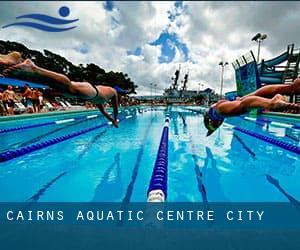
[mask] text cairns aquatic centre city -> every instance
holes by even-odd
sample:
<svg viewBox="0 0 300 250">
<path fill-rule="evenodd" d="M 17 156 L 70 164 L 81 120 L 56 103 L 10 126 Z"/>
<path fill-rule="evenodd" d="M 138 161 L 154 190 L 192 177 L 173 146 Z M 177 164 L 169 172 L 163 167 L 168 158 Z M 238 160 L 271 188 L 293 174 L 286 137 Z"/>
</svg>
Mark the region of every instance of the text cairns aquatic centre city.
<svg viewBox="0 0 300 250">
<path fill-rule="evenodd" d="M 215 210 L 208 210 L 204 211 L 200 210 L 192 211 L 194 210 L 157 210 L 150 214 L 146 209 L 146 211 L 140 210 L 136 211 L 126 210 L 105 210 L 107 211 L 99 210 L 92 211 L 94 210 L 85 211 L 79 210 L 76 214 L 72 215 L 72 220 L 77 221 L 142 221 L 150 217 L 159 221 L 215 221 Z M 36 211 L 23 211 L 7 211 L 6 218 L 9 221 L 64 221 L 64 211 L 58 210 L 60 211 L 44 211 L 40 210 Z M 251 210 L 241 211 L 243 210 L 233 211 L 229 210 L 224 212 L 224 219 L 228 221 L 263 221 L 264 210 Z"/>
</svg>

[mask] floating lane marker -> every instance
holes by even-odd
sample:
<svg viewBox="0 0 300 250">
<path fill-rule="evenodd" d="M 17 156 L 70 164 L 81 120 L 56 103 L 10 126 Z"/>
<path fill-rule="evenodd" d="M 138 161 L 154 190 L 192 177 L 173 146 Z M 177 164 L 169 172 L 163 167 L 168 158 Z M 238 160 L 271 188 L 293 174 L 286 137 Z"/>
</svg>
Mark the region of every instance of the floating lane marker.
<svg viewBox="0 0 300 250">
<path fill-rule="evenodd" d="M 91 115 L 86 117 L 88 118 L 86 119 L 92 119 L 98 117 L 98 115 Z"/>
<path fill-rule="evenodd" d="M 293 128 L 295 126 L 291 124 L 280 123 L 282 122 L 275 122 L 273 121 L 269 123 L 271 124 L 271 125 L 279 127 L 289 128 Z"/>
<path fill-rule="evenodd" d="M 57 124 L 62 124 L 72 122 L 76 120 L 74 119 L 64 119 L 66 120 L 61 120 L 54 122 Z"/>
<path fill-rule="evenodd" d="M 300 154 L 300 147 L 283 141 L 277 139 L 264 135 L 258 133 L 242 128 L 238 127 L 234 127 L 233 129 L 248 135 L 266 142 L 272 144 L 289 151 L 298 154 Z"/>
<path fill-rule="evenodd" d="M 166 200 L 167 196 L 167 189 L 168 167 L 168 152 L 169 130 L 169 125 L 170 119 L 168 115 L 165 120 L 165 123 L 162 134 L 157 155 L 152 174 L 149 186 L 147 193 L 147 201 L 150 202 L 163 202 Z"/>
<path fill-rule="evenodd" d="M 243 118 L 246 120 L 247 120 L 251 121 L 256 122 L 256 118 L 247 117 L 247 116 Z"/>
<path fill-rule="evenodd" d="M 33 144 L 13 150 L 5 151 L 7 152 L 0 153 L 0 162 L 5 162 L 10 160 L 30 153 L 50 146 L 70 139 L 81 135 L 100 128 L 105 127 L 111 124 L 112 123 L 102 123 L 100 125 L 85 129 L 75 132 L 62 136 L 47 140 Z M 121 117 L 120 122 L 126 119 L 127 118 L 122 118 Z"/>
<path fill-rule="evenodd" d="M 24 130 L 39 127 L 54 125 L 57 125 L 70 122 L 76 121 L 89 119 L 93 119 L 98 117 L 98 115 L 91 115 L 89 116 L 82 116 L 74 118 L 61 120 L 45 122 L 45 123 L 34 124 L 22 126 L 17 127 L 13 127 L 4 129 L 0 129 L 0 134 L 11 132 Z"/>
<path fill-rule="evenodd" d="M 291 123 L 285 123 L 273 121 L 271 121 L 265 118 L 261 118 L 263 119 L 259 119 L 258 121 L 264 122 L 277 127 L 289 128 L 294 129 L 300 129 L 300 125 Z"/>
<path fill-rule="evenodd" d="M 264 119 L 258 119 L 250 117 L 245 116 L 240 118 L 249 121 L 254 122 L 259 125 L 261 126 L 265 126 L 263 125 L 267 124 L 278 127 L 288 128 L 295 129 L 299 129 L 300 127 L 299 125 L 294 124 L 290 124 L 279 122 L 271 121 Z"/>
</svg>

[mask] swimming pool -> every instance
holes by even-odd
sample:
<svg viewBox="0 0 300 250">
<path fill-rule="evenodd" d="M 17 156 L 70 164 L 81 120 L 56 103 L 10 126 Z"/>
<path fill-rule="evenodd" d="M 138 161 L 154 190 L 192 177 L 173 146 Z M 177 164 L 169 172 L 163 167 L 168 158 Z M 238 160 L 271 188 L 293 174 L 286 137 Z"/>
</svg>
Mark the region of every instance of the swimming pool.
<svg viewBox="0 0 300 250">
<path fill-rule="evenodd" d="M 76 201 L 142 202 L 147 200 L 147 192 L 157 153 L 166 115 L 170 115 L 168 173 L 168 202 L 207 202 L 231 201 L 235 202 L 288 201 L 294 202 L 300 199 L 300 171 L 299 154 L 295 153 L 241 132 L 235 128 L 241 128 L 299 147 L 300 134 L 299 121 L 278 119 L 262 116 L 255 118 L 247 116 L 226 119 L 224 125 L 210 137 L 206 137 L 201 114 L 191 111 L 197 107 L 175 107 L 154 107 L 132 108 L 120 111 L 121 120 L 119 129 L 108 126 L 104 126 L 44 148 L 34 151 L 4 162 L 0 163 L 0 186 L 1 192 L 0 201 L 56 201 L 63 202 Z M 25 129 L 1 133 L 0 152 L 16 149 L 98 126 L 107 122 L 98 112 L 93 111 L 82 114 L 44 117 L 19 121 L 1 122 L 0 129 L 15 128 L 21 126 Z M 53 124 L 50 122 L 64 120 L 65 122 Z M 49 124 L 43 126 L 31 127 L 35 124 Z"/>
</svg>

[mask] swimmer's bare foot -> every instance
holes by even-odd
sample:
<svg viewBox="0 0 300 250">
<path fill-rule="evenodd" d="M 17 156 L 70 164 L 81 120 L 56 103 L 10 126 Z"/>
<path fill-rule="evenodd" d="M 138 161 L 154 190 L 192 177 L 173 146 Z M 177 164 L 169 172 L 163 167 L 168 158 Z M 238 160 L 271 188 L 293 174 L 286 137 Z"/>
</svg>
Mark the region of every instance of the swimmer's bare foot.
<svg viewBox="0 0 300 250">
<path fill-rule="evenodd" d="M 287 111 L 293 113 L 299 113 L 300 111 L 300 106 L 296 104 L 290 103 L 289 103 L 285 101 L 283 96 L 279 94 L 278 94 L 274 96 L 271 101 L 271 110 L 276 111 Z"/>
<path fill-rule="evenodd" d="M 119 121 L 115 120 L 111 123 L 117 128 L 119 127 L 118 122 Z"/>
<path fill-rule="evenodd" d="M 293 92 L 296 93 L 300 93 L 300 78 L 296 78 L 293 82 L 291 86 L 293 87 Z"/>
<path fill-rule="evenodd" d="M 23 62 L 10 67 L 2 72 L 4 73 L 2 74 L 7 75 L 15 71 L 23 71 L 33 73 L 36 71 L 34 70 L 38 67 L 29 59 L 27 59 Z"/>
<path fill-rule="evenodd" d="M 12 52 L 6 55 L 0 55 L 0 65 L 9 67 L 10 66 L 18 64 L 23 62 L 24 61 L 20 53 L 15 51 L 13 52 Z"/>
</svg>

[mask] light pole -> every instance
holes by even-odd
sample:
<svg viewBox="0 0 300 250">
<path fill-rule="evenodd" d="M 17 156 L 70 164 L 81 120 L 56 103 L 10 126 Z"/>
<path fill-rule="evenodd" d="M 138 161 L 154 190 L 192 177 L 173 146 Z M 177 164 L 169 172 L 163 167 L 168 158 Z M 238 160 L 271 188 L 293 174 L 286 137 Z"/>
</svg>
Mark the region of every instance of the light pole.
<svg viewBox="0 0 300 250">
<path fill-rule="evenodd" d="M 265 34 L 258 33 L 250 40 L 253 41 L 254 41 L 258 43 L 258 50 L 257 59 L 257 63 L 259 63 L 259 59 L 260 53 L 261 42 L 267 38 L 267 35 Z"/>
<path fill-rule="evenodd" d="M 222 97 L 223 91 L 224 75 L 224 69 L 227 64 L 228 66 L 228 62 L 223 62 L 222 60 L 219 64 L 221 67 L 221 80 L 220 95 L 220 100 Z"/>
<path fill-rule="evenodd" d="M 154 100 L 156 100 L 156 92 L 157 84 L 154 84 Z"/>
</svg>

